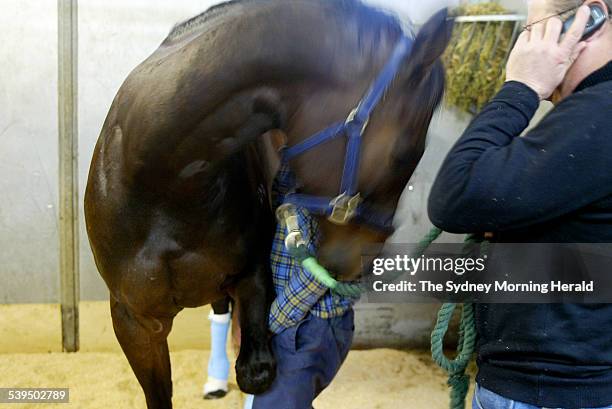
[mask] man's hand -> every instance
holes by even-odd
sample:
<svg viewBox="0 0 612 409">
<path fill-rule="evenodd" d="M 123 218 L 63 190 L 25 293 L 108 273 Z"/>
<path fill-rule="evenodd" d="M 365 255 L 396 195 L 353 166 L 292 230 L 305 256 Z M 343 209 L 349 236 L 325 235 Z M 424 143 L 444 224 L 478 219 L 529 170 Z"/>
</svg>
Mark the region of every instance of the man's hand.
<svg viewBox="0 0 612 409">
<path fill-rule="evenodd" d="M 580 41 L 590 16 L 589 6 L 583 6 L 578 9 L 575 21 L 561 41 L 559 41 L 563 24 L 559 18 L 552 18 L 544 22 L 533 25 L 529 31 L 524 31 L 519 37 L 515 46 L 510 55 L 506 71 L 506 81 L 517 81 L 523 83 L 533 89 L 539 96 L 541 100 L 548 99 L 564 79 L 569 69 L 588 44 Z"/>
</svg>

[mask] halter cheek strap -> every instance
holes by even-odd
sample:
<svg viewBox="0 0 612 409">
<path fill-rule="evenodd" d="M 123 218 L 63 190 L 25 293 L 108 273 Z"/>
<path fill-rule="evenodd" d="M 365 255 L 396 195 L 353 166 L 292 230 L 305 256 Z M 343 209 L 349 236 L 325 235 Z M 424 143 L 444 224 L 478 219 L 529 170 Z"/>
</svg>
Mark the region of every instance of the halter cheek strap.
<svg viewBox="0 0 612 409">
<path fill-rule="evenodd" d="M 390 59 L 358 105 L 349 115 L 345 122 L 337 123 L 310 137 L 298 144 L 284 149 L 282 159 L 285 164 L 295 157 L 324 143 L 340 137 L 347 137 L 347 148 L 344 161 L 344 166 L 339 195 L 334 198 L 310 195 L 292 194 L 285 196 L 283 202 L 307 209 L 310 213 L 327 216 L 334 224 L 344 225 L 353 221 L 386 231 L 392 229 L 393 213 L 381 214 L 367 208 L 363 205 L 361 197 L 357 190 L 362 138 L 367 128 L 371 114 L 381 101 L 384 94 L 390 87 L 404 61 L 409 57 L 413 50 L 414 40 L 407 36 L 402 36 L 395 48 Z"/>
</svg>

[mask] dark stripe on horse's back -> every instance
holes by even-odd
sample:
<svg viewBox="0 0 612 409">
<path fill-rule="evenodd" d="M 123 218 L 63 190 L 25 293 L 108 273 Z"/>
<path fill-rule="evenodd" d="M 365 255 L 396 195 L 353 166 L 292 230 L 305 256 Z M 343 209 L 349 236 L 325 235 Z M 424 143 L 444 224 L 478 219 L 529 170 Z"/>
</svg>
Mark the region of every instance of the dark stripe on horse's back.
<svg viewBox="0 0 612 409">
<path fill-rule="evenodd" d="M 381 26 L 388 27 L 392 29 L 401 29 L 402 25 L 396 16 L 376 8 L 375 6 L 365 4 L 360 0 L 289 0 L 292 1 L 306 1 L 322 3 L 325 6 L 330 6 L 336 9 L 340 15 L 344 16 L 352 14 L 356 16 L 358 20 L 362 22 L 364 27 Z M 177 24 L 172 29 L 165 41 L 171 41 L 200 27 L 212 19 L 224 15 L 232 6 L 258 2 L 285 2 L 288 0 L 231 0 L 212 6 L 202 13 Z"/>
<path fill-rule="evenodd" d="M 212 6 L 205 11 L 197 15 L 177 24 L 173 27 L 168 35 L 167 40 L 171 40 L 184 34 L 193 28 L 197 28 L 211 19 L 221 15 L 230 7 L 238 4 L 242 4 L 251 1 L 257 1 L 255 0 L 230 0 L 213 6 Z"/>
</svg>

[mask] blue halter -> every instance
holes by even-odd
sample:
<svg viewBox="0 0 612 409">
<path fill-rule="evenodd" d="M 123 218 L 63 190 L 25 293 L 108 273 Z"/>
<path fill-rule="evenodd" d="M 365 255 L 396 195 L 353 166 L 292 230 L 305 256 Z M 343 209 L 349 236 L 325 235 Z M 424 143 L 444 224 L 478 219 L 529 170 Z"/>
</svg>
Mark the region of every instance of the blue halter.
<svg viewBox="0 0 612 409">
<path fill-rule="evenodd" d="M 360 195 L 357 191 L 357 186 L 362 137 L 367 127 L 371 115 L 396 76 L 402 64 L 411 54 L 414 42 L 412 38 L 402 35 L 390 59 L 358 105 L 349 115 L 345 122 L 336 123 L 296 145 L 284 149 L 282 159 L 284 166 L 290 160 L 317 146 L 341 136 L 347 136 L 348 142 L 340 191 L 338 196 L 334 198 L 293 193 L 284 197 L 283 204 L 290 204 L 303 208 L 316 215 L 327 216 L 330 221 L 339 225 L 345 225 L 352 221 L 370 226 L 383 231 L 392 231 L 393 213 L 385 214 L 373 211 L 363 203 Z"/>
</svg>

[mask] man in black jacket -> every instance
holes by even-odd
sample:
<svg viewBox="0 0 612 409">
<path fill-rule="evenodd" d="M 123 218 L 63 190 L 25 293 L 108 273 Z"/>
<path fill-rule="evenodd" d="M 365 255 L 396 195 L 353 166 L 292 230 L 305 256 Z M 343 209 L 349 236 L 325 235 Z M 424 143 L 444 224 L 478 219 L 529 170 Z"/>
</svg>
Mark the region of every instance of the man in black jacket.
<svg viewBox="0 0 612 409">
<path fill-rule="evenodd" d="M 429 213 L 434 225 L 451 232 L 462 233 L 493 232 L 494 241 L 512 243 L 598 242 L 612 244 L 612 26 L 609 19 L 589 40 L 581 41 L 590 8 L 583 6 L 578 10 L 573 27 L 562 37 L 562 19 L 575 13 L 583 0 L 531 0 L 528 29 L 521 34 L 508 62 L 506 83 L 502 89 L 473 121 L 447 157 L 434 184 L 429 201 Z M 595 408 L 612 407 L 612 305 L 546 304 L 481 304 L 476 306 L 479 368 L 474 406 L 486 409 L 509 408 Z M 518 137 L 527 127 L 540 103 L 543 99 L 550 99 L 557 105 L 537 126 L 523 137 Z M 585 4 L 599 6 L 610 16 L 612 0 L 588 0 Z M 569 6 L 574 8 L 567 14 L 560 14 Z"/>
</svg>

